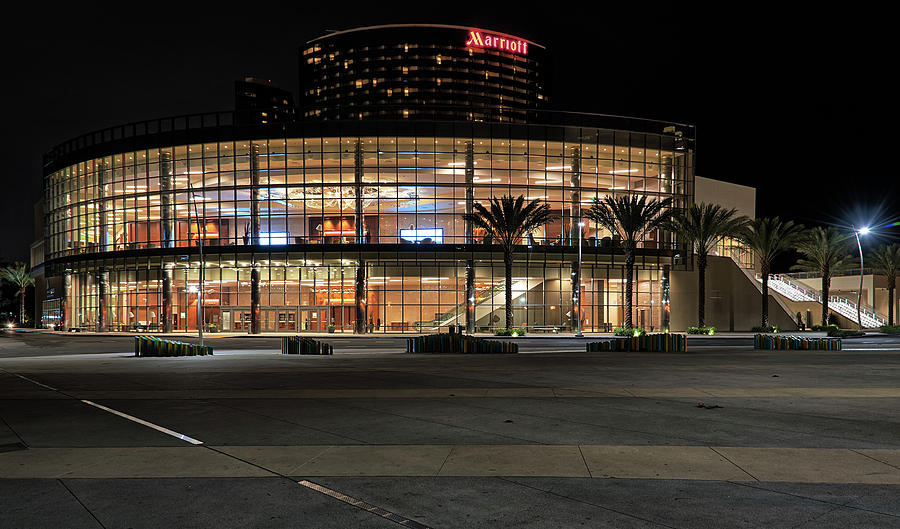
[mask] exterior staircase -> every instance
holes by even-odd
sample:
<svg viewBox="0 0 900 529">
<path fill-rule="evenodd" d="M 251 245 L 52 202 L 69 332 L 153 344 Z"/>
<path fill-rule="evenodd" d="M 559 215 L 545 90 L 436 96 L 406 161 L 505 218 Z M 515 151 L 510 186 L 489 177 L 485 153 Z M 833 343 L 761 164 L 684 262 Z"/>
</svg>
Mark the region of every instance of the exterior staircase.
<svg viewBox="0 0 900 529">
<path fill-rule="evenodd" d="M 505 306 L 505 280 L 493 285 L 475 292 L 475 322 L 499 307 Z M 452 324 L 465 324 L 465 317 L 466 303 L 462 302 L 433 320 L 416 323 L 416 327 L 418 331 L 434 330 Z M 513 300 L 526 293 L 528 288 L 526 280 L 512 282 Z"/>
<path fill-rule="evenodd" d="M 821 292 L 795 280 L 786 275 L 776 274 L 769 274 L 768 285 L 770 289 L 793 301 L 809 301 L 821 303 L 822 297 Z M 828 308 L 854 322 L 858 320 L 857 306 L 855 302 L 842 297 L 831 295 L 828 299 Z M 863 304 L 861 308 L 861 323 L 863 328 L 876 328 L 884 325 L 888 322 L 886 317 L 874 311 L 873 307 Z M 760 284 L 762 280 L 760 275 L 756 273 L 756 279 Z"/>
</svg>

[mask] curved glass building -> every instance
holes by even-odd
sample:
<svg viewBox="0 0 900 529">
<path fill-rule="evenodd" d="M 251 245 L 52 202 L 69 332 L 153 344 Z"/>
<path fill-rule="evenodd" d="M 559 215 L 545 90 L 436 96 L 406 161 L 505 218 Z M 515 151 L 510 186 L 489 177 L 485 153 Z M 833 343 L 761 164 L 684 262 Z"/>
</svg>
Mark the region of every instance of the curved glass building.
<svg viewBox="0 0 900 529">
<path fill-rule="evenodd" d="M 508 194 L 549 203 L 559 219 L 528 234 L 516 249 L 513 286 L 515 323 L 533 330 L 571 330 L 574 320 L 573 299 L 580 297 L 584 331 L 603 331 L 622 324 L 623 315 L 623 254 L 612 235 L 589 222 L 578 239 L 578 223 L 594 200 L 623 193 L 674 199 L 677 208 L 693 201 L 693 127 L 678 124 L 596 115 L 529 110 L 528 124 L 445 115 L 446 107 L 420 105 L 415 116 L 307 118 L 298 122 L 248 125 L 235 124 L 234 113 L 188 116 L 121 126 L 77 138 L 56 147 L 45 156 L 45 269 L 48 297 L 43 303 L 44 323 L 59 327 L 119 331 L 194 331 L 200 323 L 208 330 L 263 332 L 421 332 L 459 324 L 477 331 L 504 326 L 504 269 L 501 249 L 461 219 L 475 204 Z M 633 322 L 648 329 L 661 326 L 667 270 L 684 262 L 668 235 L 658 231 L 638 245 Z M 579 241 L 583 252 L 581 268 L 578 262 Z"/>
</svg>

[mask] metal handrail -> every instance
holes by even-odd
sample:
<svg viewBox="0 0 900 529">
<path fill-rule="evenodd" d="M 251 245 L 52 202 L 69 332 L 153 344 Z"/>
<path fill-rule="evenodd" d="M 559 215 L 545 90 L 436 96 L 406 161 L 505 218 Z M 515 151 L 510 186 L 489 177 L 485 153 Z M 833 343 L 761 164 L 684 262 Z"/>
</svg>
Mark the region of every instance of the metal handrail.
<svg viewBox="0 0 900 529">
<path fill-rule="evenodd" d="M 877 327 L 886 323 L 888 318 L 874 310 L 874 308 L 866 304 L 860 304 L 860 309 L 857 313 L 857 303 L 837 295 L 829 295 L 828 299 L 829 307 L 852 321 L 856 321 L 857 317 L 861 318 L 865 327 Z M 774 290 L 790 298 L 791 293 L 779 285 L 786 285 L 791 290 L 799 292 L 805 299 L 792 299 L 792 301 L 813 301 L 821 303 L 822 297 L 821 291 L 809 287 L 783 274 L 769 274 L 769 286 Z M 757 279 L 761 281 L 761 274 L 756 274 Z"/>
</svg>

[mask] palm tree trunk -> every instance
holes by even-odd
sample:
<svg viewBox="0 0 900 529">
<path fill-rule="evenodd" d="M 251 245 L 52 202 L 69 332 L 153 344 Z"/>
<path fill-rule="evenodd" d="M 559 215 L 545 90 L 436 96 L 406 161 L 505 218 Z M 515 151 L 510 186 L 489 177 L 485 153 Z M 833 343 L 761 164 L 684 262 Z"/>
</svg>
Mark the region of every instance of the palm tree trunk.
<svg viewBox="0 0 900 529">
<path fill-rule="evenodd" d="M 827 270 L 823 271 L 822 282 L 822 325 L 827 327 L 828 323 L 828 303 L 830 282 L 830 278 Z"/>
<path fill-rule="evenodd" d="M 634 251 L 631 249 L 626 247 L 624 251 L 625 255 L 625 278 L 626 282 L 625 287 L 625 305 L 624 328 L 629 329 L 633 328 L 632 313 L 632 307 L 633 299 L 632 297 L 633 285 Z"/>
<path fill-rule="evenodd" d="M 698 282 L 698 326 L 702 328 L 705 324 L 705 278 L 707 263 L 707 256 L 704 252 L 697 253 L 697 262 L 699 275 Z"/>
<path fill-rule="evenodd" d="M 20 296 L 20 303 L 19 320 L 20 326 L 24 326 L 25 322 L 25 289 L 22 289 L 19 294 Z"/>
<path fill-rule="evenodd" d="M 894 290 L 895 288 L 894 283 L 890 283 L 888 290 L 888 325 L 893 327 L 894 321 L 893 317 L 894 299 Z"/>
<path fill-rule="evenodd" d="M 768 326 L 768 284 L 769 266 L 766 264 L 761 265 L 762 287 L 761 320 L 761 326 L 765 328 Z"/>
<path fill-rule="evenodd" d="M 514 326 L 512 304 L 512 258 L 511 251 L 504 251 L 505 279 L 505 310 L 506 328 L 511 330 Z"/>
</svg>

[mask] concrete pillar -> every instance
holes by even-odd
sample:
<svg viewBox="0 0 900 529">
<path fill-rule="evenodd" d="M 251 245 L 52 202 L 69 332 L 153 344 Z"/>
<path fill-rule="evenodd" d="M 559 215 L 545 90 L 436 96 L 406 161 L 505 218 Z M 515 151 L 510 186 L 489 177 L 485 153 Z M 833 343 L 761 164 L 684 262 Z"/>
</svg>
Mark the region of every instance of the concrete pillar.
<svg viewBox="0 0 900 529">
<path fill-rule="evenodd" d="M 98 172 L 98 193 L 97 210 L 98 220 L 97 224 L 99 232 L 96 239 L 99 247 L 96 251 L 104 252 L 109 250 L 108 245 L 107 211 L 106 196 L 108 182 L 110 181 L 109 174 L 109 167 L 106 162 L 102 162 Z"/>
<path fill-rule="evenodd" d="M 249 230 L 249 244 L 257 246 L 260 242 L 260 207 L 259 203 L 260 189 L 259 158 L 259 144 L 252 144 L 250 150 L 250 172 L 251 194 L 251 216 Z"/>
<path fill-rule="evenodd" d="M 251 144 L 250 153 L 251 208 L 251 214 L 249 236 L 249 244 L 254 245 L 260 244 L 260 222 L 259 205 L 260 185 L 259 162 L 259 144 Z M 251 259 L 251 317 L 250 334 L 257 334 L 261 333 L 260 310 L 260 277 L 259 266 L 254 255 Z"/>
<path fill-rule="evenodd" d="M 172 312 L 172 270 L 168 265 L 163 265 L 162 270 L 162 329 L 163 333 L 168 333 L 172 332 L 173 323 Z"/>
<path fill-rule="evenodd" d="M 107 332 L 108 328 L 107 322 L 108 316 L 108 297 L 107 293 L 108 287 L 108 273 L 105 268 L 101 267 L 98 271 L 97 277 L 98 285 L 98 302 L 97 325 L 97 332 Z"/>
<path fill-rule="evenodd" d="M 475 331 L 475 267 L 474 260 L 470 259 L 466 261 L 465 294 L 466 318 L 465 317 L 466 327 L 466 332 L 472 335 Z"/>
<path fill-rule="evenodd" d="M 474 143 L 470 141 L 466 142 L 465 159 L 465 192 L 466 196 L 465 203 L 465 212 L 470 215 L 474 213 Z M 465 244 L 474 244 L 474 228 L 471 222 L 467 221 L 465 224 Z"/>
<path fill-rule="evenodd" d="M 254 262 L 251 272 L 251 313 L 250 334 L 258 334 L 261 332 L 260 319 L 260 276 L 258 264 Z"/>
<path fill-rule="evenodd" d="M 365 260 L 358 259 L 355 274 L 355 309 L 354 334 L 364 334 L 366 331 L 366 303 L 367 299 L 366 276 Z"/>
<path fill-rule="evenodd" d="M 576 147 L 572 149 L 572 155 L 570 181 L 572 188 L 570 202 L 570 245 L 575 246 L 578 242 L 579 232 L 578 224 L 581 220 L 581 195 L 580 191 L 581 183 L 580 160 L 580 148 Z"/>
<path fill-rule="evenodd" d="M 363 153 L 361 145 L 359 141 L 356 142 L 354 154 L 354 166 L 355 222 L 355 243 L 360 244 L 365 242 L 365 227 L 364 222 L 363 199 Z"/>
<path fill-rule="evenodd" d="M 574 333 L 581 330 L 581 288 L 581 264 L 578 260 L 571 262 L 571 286 L 572 308 L 572 317 L 571 319 Z"/>
<path fill-rule="evenodd" d="M 668 332 L 670 327 L 670 265 L 664 265 L 662 270 L 661 281 L 661 326 L 664 332 Z"/>
<path fill-rule="evenodd" d="M 172 203 L 173 180 L 171 164 L 171 153 L 165 152 L 160 155 L 160 194 L 161 198 L 160 202 L 161 208 L 160 212 L 161 224 L 160 235 L 162 248 L 170 248 L 174 247 L 174 233 Z"/>
<path fill-rule="evenodd" d="M 63 286 L 60 304 L 61 315 L 60 316 L 60 330 L 64 331 L 68 331 L 71 326 L 72 310 L 70 306 L 72 298 L 71 294 L 72 284 L 71 271 L 70 269 L 66 269 L 63 275 Z"/>
<path fill-rule="evenodd" d="M 473 259 L 468 259 L 466 263 L 465 304 L 465 312 L 466 332 L 472 335 L 475 331 L 475 264 Z M 467 214 L 474 214 L 474 142 L 470 141 L 466 143 L 465 158 L 465 191 L 466 195 L 465 208 Z M 468 220 L 465 224 L 465 243 L 469 245 L 474 244 L 474 227 Z"/>
</svg>

